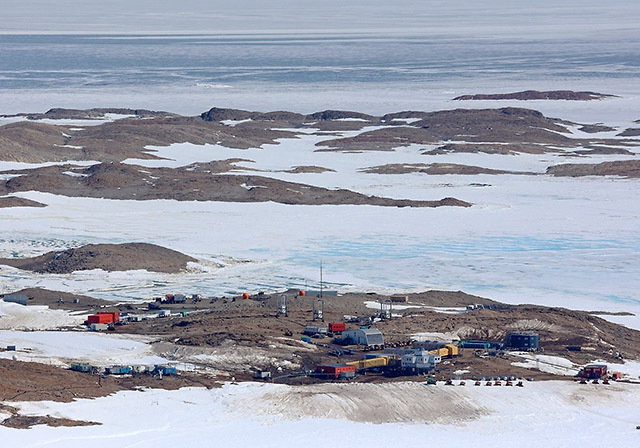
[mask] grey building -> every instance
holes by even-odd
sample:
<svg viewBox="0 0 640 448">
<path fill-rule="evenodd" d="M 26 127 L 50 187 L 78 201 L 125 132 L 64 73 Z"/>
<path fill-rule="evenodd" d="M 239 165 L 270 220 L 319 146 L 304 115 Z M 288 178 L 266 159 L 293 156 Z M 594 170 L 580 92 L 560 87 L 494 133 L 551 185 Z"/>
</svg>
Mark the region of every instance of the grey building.
<svg viewBox="0 0 640 448">
<path fill-rule="evenodd" d="M 347 344 L 353 344 L 369 346 L 376 345 L 384 345 L 383 335 L 379 330 L 375 329 L 359 329 L 357 330 L 347 330 L 342 333 L 342 340 Z"/>
<path fill-rule="evenodd" d="M 5 295 L 4 296 L 4 301 L 7 302 L 17 303 L 23 305 L 27 306 L 27 296 L 23 294 L 7 294 Z"/>
</svg>

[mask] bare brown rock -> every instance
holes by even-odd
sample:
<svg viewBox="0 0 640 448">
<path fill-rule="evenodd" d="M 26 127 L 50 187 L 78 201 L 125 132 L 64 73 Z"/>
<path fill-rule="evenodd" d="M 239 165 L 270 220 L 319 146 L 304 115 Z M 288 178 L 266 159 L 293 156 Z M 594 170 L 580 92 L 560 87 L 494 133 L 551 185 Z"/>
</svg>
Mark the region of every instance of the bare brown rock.
<svg viewBox="0 0 640 448">
<path fill-rule="evenodd" d="M 115 304 L 110 301 L 91 297 L 79 294 L 73 294 L 61 291 L 50 290 L 42 288 L 27 288 L 12 293 L 14 294 L 21 294 L 27 296 L 27 305 L 44 305 L 52 309 L 60 309 L 77 311 L 98 308 L 104 308 Z M 1 299 L 5 295 L 0 295 Z M 73 300 L 77 298 L 77 303 Z"/>
<path fill-rule="evenodd" d="M 227 170 L 235 162 L 195 164 L 180 168 L 150 168 L 118 163 L 104 163 L 85 168 L 66 165 L 11 172 L 22 174 L 0 184 L 0 195 L 23 191 L 42 191 L 74 197 L 88 197 L 143 200 L 162 199 L 237 202 L 274 202 L 296 205 L 344 204 L 406 207 L 471 206 L 466 202 L 451 198 L 433 201 L 421 201 L 397 199 L 366 195 L 345 189 L 330 189 L 259 176 L 215 174 L 216 170 Z M 69 172 L 76 173 L 70 177 Z"/>
<path fill-rule="evenodd" d="M 0 126 L 0 160 L 34 163 L 52 161 L 81 160 L 112 161 L 121 161 L 130 158 L 152 159 L 156 157 L 145 148 L 149 146 L 167 146 L 171 144 L 188 142 L 201 145 L 218 143 L 231 148 L 245 149 L 260 146 L 266 143 L 276 143 L 276 139 L 286 137 L 296 137 L 291 132 L 272 130 L 266 127 L 254 128 L 231 127 L 205 121 L 198 118 L 174 116 L 162 116 L 147 119 L 141 117 L 122 119 L 112 122 L 81 128 L 69 126 L 50 125 L 34 121 L 23 121 Z"/>
<path fill-rule="evenodd" d="M 39 363 L 15 361 L 7 359 L 0 359 L 0 401 L 44 401 L 69 402 L 81 398 L 92 398 L 110 395 L 121 390 L 129 390 L 141 387 L 152 387 L 173 390 L 183 387 L 192 386 L 206 387 L 211 388 L 219 385 L 215 379 L 210 377 L 190 375 L 186 372 L 178 376 L 164 377 L 162 382 L 148 374 L 135 377 L 115 377 L 111 376 L 103 377 L 83 373 Z M 17 409 L 5 408 L 5 411 L 18 416 Z"/>
<path fill-rule="evenodd" d="M 59 274 L 85 270 L 100 269 L 107 271 L 120 271 L 144 269 L 155 272 L 176 273 L 186 269 L 187 263 L 197 261 L 193 258 L 172 250 L 155 245 L 144 243 L 126 243 L 124 244 L 92 244 L 62 251 L 49 252 L 36 257 L 23 259 L 10 258 L 0 259 L 0 263 L 21 269 L 41 273 L 48 273 Z"/>
<path fill-rule="evenodd" d="M 635 153 L 629 150 L 622 148 L 611 147 L 594 145 L 589 147 L 590 149 L 579 150 L 573 151 L 574 154 L 583 155 L 605 155 L 614 154 L 631 155 L 635 155 Z"/>
<path fill-rule="evenodd" d="M 28 429 L 37 425 L 45 425 L 53 427 L 59 427 L 63 426 L 67 427 L 90 426 L 101 425 L 101 423 L 92 421 L 74 420 L 66 418 L 53 417 L 49 415 L 43 416 L 34 416 L 14 415 L 4 420 L 0 424 L 6 427 L 17 429 Z"/>
<path fill-rule="evenodd" d="M 46 205 L 41 203 L 24 198 L 11 196 L 6 196 L 4 197 L 0 197 L 0 208 L 25 207 L 46 207 Z"/>
</svg>

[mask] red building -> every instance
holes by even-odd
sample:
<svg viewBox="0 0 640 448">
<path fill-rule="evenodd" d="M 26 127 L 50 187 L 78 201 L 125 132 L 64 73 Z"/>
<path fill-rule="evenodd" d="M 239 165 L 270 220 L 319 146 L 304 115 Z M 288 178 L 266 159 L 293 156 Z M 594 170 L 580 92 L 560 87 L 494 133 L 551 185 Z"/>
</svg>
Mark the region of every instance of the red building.
<svg viewBox="0 0 640 448">
<path fill-rule="evenodd" d="M 321 365 L 316 367 L 316 373 L 323 377 L 335 379 L 344 378 L 352 378 L 355 376 L 356 368 L 354 365 L 340 364 L 332 364 L 328 365 Z"/>
<path fill-rule="evenodd" d="M 329 323 L 329 331 L 335 333 L 340 333 L 346 330 L 346 324 L 343 322 L 331 322 L 333 323 Z"/>
</svg>

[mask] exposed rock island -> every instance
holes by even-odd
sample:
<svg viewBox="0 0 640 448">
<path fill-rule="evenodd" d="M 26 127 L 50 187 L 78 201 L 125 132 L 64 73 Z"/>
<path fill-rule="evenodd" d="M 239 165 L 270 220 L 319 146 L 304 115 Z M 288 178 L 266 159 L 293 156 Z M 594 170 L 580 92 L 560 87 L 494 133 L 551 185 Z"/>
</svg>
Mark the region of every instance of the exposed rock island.
<svg viewBox="0 0 640 448">
<path fill-rule="evenodd" d="M 616 97 L 615 95 L 605 94 L 587 91 L 582 91 L 578 92 L 567 90 L 543 91 L 527 90 L 519 92 L 494 94 L 479 94 L 458 96 L 453 100 L 560 100 L 583 101 L 598 100 L 607 98 Z"/>
<path fill-rule="evenodd" d="M 92 244 L 60 251 L 52 251 L 36 257 L 28 258 L 6 258 L 0 259 L 0 264 L 12 266 L 21 269 L 39 273 L 64 274 L 76 271 L 99 269 L 106 271 L 146 270 L 154 272 L 171 273 L 177 273 L 186 269 L 188 262 L 196 262 L 196 259 L 176 251 L 152 244 L 144 243 L 126 243 L 124 244 Z"/>
</svg>

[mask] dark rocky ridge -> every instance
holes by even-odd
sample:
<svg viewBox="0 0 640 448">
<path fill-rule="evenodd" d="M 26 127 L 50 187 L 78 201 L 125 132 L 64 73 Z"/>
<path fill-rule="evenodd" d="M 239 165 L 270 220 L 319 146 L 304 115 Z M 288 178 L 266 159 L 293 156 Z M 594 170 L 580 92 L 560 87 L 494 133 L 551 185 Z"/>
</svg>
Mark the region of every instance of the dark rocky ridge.
<svg viewBox="0 0 640 448">
<path fill-rule="evenodd" d="M 29 114 L 33 120 L 0 126 L 0 159 L 27 162 L 78 160 L 93 160 L 101 162 L 89 168 L 68 165 L 7 172 L 21 175 L 0 183 L 0 195 L 32 190 L 77 197 L 102 197 L 112 199 L 162 199 L 243 202 L 272 201 L 287 204 L 361 204 L 391 206 L 434 207 L 444 205 L 469 206 L 466 202 L 451 198 L 435 201 L 413 201 L 370 196 L 343 189 L 329 189 L 258 176 L 226 174 L 235 170 L 260 171 L 233 165 L 246 159 L 228 159 L 178 168 L 145 168 L 119 163 L 128 158 L 158 158 L 148 147 L 184 142 L 196 144 L 216 144 L 237 149 L 256 148 L 264 144 L 276 144 L 280 138 L 294 139 L 318 128 L 317 134 L 334 136 L 317 144 L 317 151 L 392 151 L 399 147 L 411 145 L 438 145 L 436 149 L 416 149 L 426 155 L 460 152 L 498 154 L 530 153 L 540 154 L 549 152 L 578 157 L 594 154 L 635 154 L 627 149 L 640 144 L 637 140 L 617 138 L 574 138 L 566 126 L 575 124 L 548 117 L 531 109 L 509 107 L 497 109 L 460 109 L 431 112 L 403 111 L 378 117 L 351 111 L 327 110 L 307 115 L 283 111 L 261 112 L 213 108 L 197 117 L 185 117 L 165 112 L 129 109 L 93 109 L 85 110 L 53 109 L 43 114 Z M 118 114 L 121 118 L 111 122 L 83 128 L 45 124 L 36 120 L 43 118 L 104 119 L 106 114 Z M 479 167 L 463 167 L 417 164 L 410 170 L 436 174 L 477 174 L 490 172 Z M 323 167 L 299 166 L 280 170 L 289 173 L 323 172 Z M 378 127 L 351 137 L 343 137 L 336 131 L 361 130 L 368 126 Z M 582 126 L 585 132 L 597 133 L 611 129 L 600 124 Z M 386 167 L 386 171 L 397 171 L 398 167 Z M 505 174 L 494 169 L 490 174 Z"/>
<path fill-rule="evenodd" d="M 629 128 L 622 132 L 616 135 L 626 137 L 631 137 L 640 136 L 640 128 Z"/>
<path fill-rule="evenodd" d="M 574 154 L 581 155 L 608 155 L 613 154 L 630 155 L 634 156 L 636 154 L 626 149 L 622 148 L 616 148 L 604 146 L 590 146 L 591 149 L 577 150 L 573 151 Z"/>
<path fill-rule="evenodd" d="M 617 97 L 613 95 L 586 91 L 578 92 L 567 90 L 545 91 L 528 90 L 519 92 L 495 94 L 479 94 L 458 96 L 453 100 L 561 100 L 584 101 L 595 100 L 613 97 Z"/>
<path fill-rule="evenodd" d="M 358 112 L 334 110 L 327 110 L 306 115 L 283 111 L 279 111 L 263 113 L 261 112 L 219 108 L 215 107 L 199 115 L 204 121 L 215 122 L 229 120 L 240 121 L 244 120 L 263 121 L 286 121 L 292 123 L 312 123 L 322 121 L 348 119 L 356 119 L 371 122 L 378 122 L 380 118 Z"/>
<path fill-rule="evenodd" d="M 640 160 L 627 160 L 623 161 L 604 162 L 597 164 L 562 164 L 549 167 L 546 172 L 551 175 L 556 176 L 572 177 L 591 176 L 619 176 L 631 178 L 640 178 Z"/>
<path fill-rule="evenodd" d="M 375 166 L 362 169 L 362 172 L 373 174 L 396 174 L 419 173 L 430 175 L 472 175 L 485 174 L 496 175 L 500 174 L 521 175 L 539 175 L 538 173 L 530 172 L 511 171 L 491 169 L 477 166 L 443 163 L 424 164 L 419 162 L 411 164 L 391 164 Z M 640 160 L 605 162 L 597 164 L 561 164 L 548 167 L 545 174 L 561 177 L 606 176 L 618 176 L 632 178 L 640 178 Z"/>
<path fill-rule="evenodd" d="M 335 170 L 328 168 L 317 166 L 308 166 L 295 166 L 288 170 L 284 170 L 283 172 L 294 174 L 303 173 L 316 173 L 331 172 L 335 172 Z"/>
<path fill-rule="evenodd" d="M 21 191 L 41 191 L 73 197 L 85 197 L 138 200 L 169 199 L 184 201 L 263 202 L 271 201 L 290 205 L 340 205 L 344 204 L 407 207 L 468 206 L 472 204 L 453 198 L 430 201 L 405 200 L 371 196 L 344 189 L 330 189 L 253 175 L 218 174 L 234 167 L 231 162 L 242 159 L 231 159 L 226 161 L 196 164 L 180 168 L 150 168 L 118 163 L 102 163 L 87 168 L 70 165 L 60 165 L 10 172 L 21 175 L 0 183 L 0 194 L 8 194 Z M 76 176 L 64 174 L 71 172 Z"/>
<path fill-rule="evenodd" d="M 198 261 L 193 258 L 176 251 L 148 243 L 127 243 L 123 244 L 92 244 L 62 251 L 49 252 L 36 257 L 21 259 L 0 259 L 0 264 L 12 266 L 21 269 L 41 273 L 62 274 L 85 270 L 100 269 L 107 271 L 147 270 L 152 272 L 177 273 L 186 269 L 187 263 Z"/>
<path fill-rule="evenodd" d="M 79 109 L 53 108 L 43 113 L 22 113 L 6 117 L 25 117 L 31 120 L 50 119 L 56 120 L 61 119 L 88 120 L 103 120 L 108 114 L 112 114 L 126 116 L 128 115 L 142 118 L 157 117 L 163 117 L 178 116 L 177 114 L 161 111 L 153 111 L 142 109 L 118 108 L 96 108 L 80 110 Z"/>
<path fill-rule="evenodd" d="M 595 144 L 634 145 L 634 141 L 594 139 L 590 140 L 571 138 L 571 132 L 559 123 L 558 119 L 546 117 L 539 112 L 528 109 L 508 107 L 499 109 L 480 109 L 474 110 L 460 109 L 431 112 L 421 112 L 411 111 L 385 115 L 381 120 L 386 127 L 365 132 L 353 137 L 332 139 L 316 143 L 324 151 L 357 151 L 388 150 L 413 144 L 430 145 L 453 141 L 463 142 L 467 145 L 479 144 L 473 151 L 484 151 L 492 153 L 503 153 L 526 152 L 530 153 L 561 152 L 561 148 L 569 148 L 580 146 L 587 148 Z M 407 119 L 417 120 L 410 123 L 399 121 Z"/>
<path fill-rule="evenodd" d="M 498 154 L 504 155 L 521 153 L 530 154 L 542 154 L 549 151 L 545 146 L 532 144 L 517 144 L 511 143 L 507 144 L 459 143 L 451 143 L 440 146 L 435 149 L 421 152 L 424 155 L 438 155 L 452 153 L 475 153 Z"/>
<path fill-rule="evenodd" d="M 503 144 L 465 143 L 454 143 L 443 145 L 431 150 L 422 151 L 422 155 L 439 155 L 453 153 L 479 153 L 509 155 L 521 153 L 526 154 L 560 153 L 569 156 L 573 155 L 577 156 L 601 154 L 618 154 L 634 156 L 635 153 L 625 148 L 606 146 L 600 146 L 596 144 L 587 144 L 582 147 L 587 149 L 578 149 L 571 151 L 567 149 L 560 149 L 550 148 L 544 145 L 534 144 L 525 144 L 511 143 Z M 614 143 L 609 141 L 602 141 L 603 144 Z"/>
<path fill-rule="evenodd" d="M 608 132 L 615 131 L 616 129 L 612 127 L 600 124 L 590 124 L 588 125 L 584 125 L 579 128 L 579 130 L 583 132 L 590 133 Z"/>
<path fill-rule="evenodd" d="M 219 144 L 230 148 L 245 149 L 260 146 L 267 143 L 276 143 L 276 139 L 286 137 L 293 138 L 296 134 L 271 129 L 267 127 L 251 128 L 230 127 L 222 124 L 207 122 L 198 118 L 176 117 L 146 119 L 138 118 L 127 118 L 99 125 L 82 128 L 71 126 L 52 125 L 33 121 L 18 122 L 0 126 L 0 160 L 33 163 L 74 160 L 119 161 L 129 158 L 152 159 L 157 157 L 144 148 L 148 146 L 167 146 L 174 143 Z"/>
<path fill-rule="evenodd" d="M 306 115 L 283 111 L 259 112 L 231 109 L 213 108 L 199 116 L 186 117 L 168 113 L 129 109 L 93 109 L 85 110 L 53 109 L 43 114 L 20 114 L 31 119 L 0 126 L 0 160 L 36 163 L 40 162 L 73 160 L 120 161 L 129 158 L 156 158 L 145 146 L 167 146 L 175 143 L 216 144 L 231 148 L 244 149 L 275 143 L 282 138 L 297 138 L 297 130 L 316 129 L 323 133 L 364 129 L 368 126 L 384 126 L 354 137 L 329 139 L 318 144 L 320 151 L 360 151 L 387 150 L 411 144 L 446 144 L 448 140 L 463 141 L 467 144 L 495 142 L 511 146 L 507 149 L 494 147 L 492 151 L 531 152 L 556 152 L 555 147 L 584 146 L 608 144 L 623 146 L 637 143 L 629 140 L 572 139 L 570 133 L 558 119 L 546 117 L 537 111 L 520 108 L 510 108 L 475 110 L 460 109 L 431 112 L 407 111 L 388 114 L 378 117 L 356 112 L 329 110 Z M 125 118 L 94 126 L 79 127 L 47 124 L 37 121 L 42 118 L 99 120 L 105 118 L 105 114 L 117 114 Z M 581 129 L 593 133 L 610 129 L 598 124 L 586 124 Z"/>
</svg>

